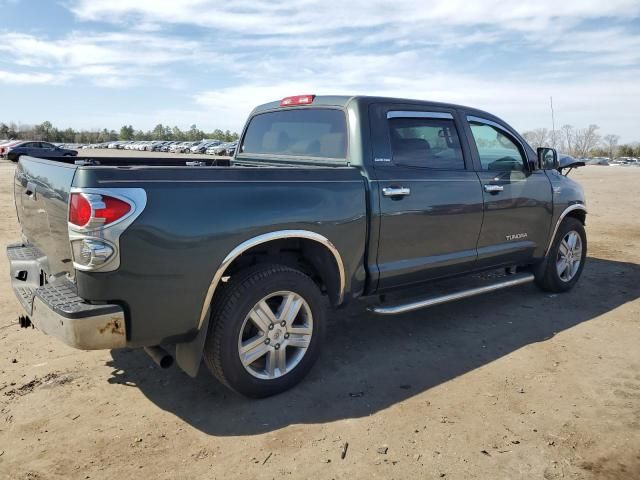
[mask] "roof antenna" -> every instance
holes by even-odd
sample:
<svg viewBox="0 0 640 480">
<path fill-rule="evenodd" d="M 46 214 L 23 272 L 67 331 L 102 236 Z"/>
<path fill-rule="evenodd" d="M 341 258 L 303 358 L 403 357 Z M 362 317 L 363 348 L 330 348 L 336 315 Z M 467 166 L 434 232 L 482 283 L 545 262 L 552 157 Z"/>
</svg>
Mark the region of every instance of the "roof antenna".
<svg viewBox="0 0 640 480">
<path fill-rule="evenodd" d="M 552 143 L 553 143 L 552 147 L 556 149 L 556 140 L 555 125 L 554 112 L 553 103 L 553 99 L 551 95 L 550 97 L 550 107 L 551 111 L 552 127 Z"/>
</svg>

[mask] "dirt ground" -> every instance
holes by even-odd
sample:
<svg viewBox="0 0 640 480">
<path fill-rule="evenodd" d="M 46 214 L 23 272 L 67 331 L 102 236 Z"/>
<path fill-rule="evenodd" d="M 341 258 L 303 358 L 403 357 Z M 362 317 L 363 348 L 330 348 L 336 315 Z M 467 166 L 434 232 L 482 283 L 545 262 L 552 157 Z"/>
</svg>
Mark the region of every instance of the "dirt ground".
<svg viewBox="0 0 640 480">
<path fill-rule="evenodd" d="M 184 479 L 285 478 L 345 479 L 363 478 L 528 479 L 640 479 L 640 211 L 640 168 L 586 167 L 572 175 L 585 186 L 588 197 L 589 259 L 577 289 L 565 295 L 546 295 L 531 284 L 394 318 L 376 317 L 354 308 L 333 316 L 324 353 L 309 377 L 300 386 L 280 396 L 259 401 L 245 399 L 226 390 L 209 377 L 204 367 L 195 381 L 177 369 L 159 370 L 141 350 L 83 352 L 74 350 L 34 330 L 21 330 L 15 322 L 20 309 L 9 286 L 6 258 L 0 254 L 0 479 Z M 12 198 L 12 164 L 0 161 L 0 245 L 20 240 Z"/>
</svg>

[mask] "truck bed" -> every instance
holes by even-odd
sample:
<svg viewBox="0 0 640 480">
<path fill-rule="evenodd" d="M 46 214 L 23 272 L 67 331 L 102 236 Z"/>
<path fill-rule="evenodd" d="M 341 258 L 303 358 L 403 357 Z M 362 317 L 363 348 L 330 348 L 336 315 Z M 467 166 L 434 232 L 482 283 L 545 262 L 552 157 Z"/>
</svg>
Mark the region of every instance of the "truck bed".
<svg viewBox="0 0 640 480">
<path fill-rule="evenodd" d="M 187 338 L 196 331 L 208 288 L 214 273 L 227 254 L 244 241 L 271 232 L 293 230 L 307 230 L 323 235 L 345 253 L 345 269 L 353 276 L 346 279 L 347 288 L 362 291 L 365 279 L 363 268 L 367 226 L 365 179 L 357 168 L 332 165 L 273 165 L 267 168 L 242 161 L 230 166 L 188 166 L 183 159 L 154 158 L 99 157 L 100 164 L 76 164 L 91 157 L 52 160 L 22 157 L 16 170 L 15 185 L 16 205 L 26 244 L 33 244 L 46 258 L 42 270 L 46 278 L 72 278 L 76 285 L 79 297 L 94 304 L 120 302 L 129 317 L 136 320 L 127 325 L 127 341 L 129 346 L 150 345 Z M 74 269 L 67 222 L 71 189 L 143 189 L 146 195 L 146 207 L 120 237 L 120 266 L 116 271 L 88 272 Z"/>
</svg>

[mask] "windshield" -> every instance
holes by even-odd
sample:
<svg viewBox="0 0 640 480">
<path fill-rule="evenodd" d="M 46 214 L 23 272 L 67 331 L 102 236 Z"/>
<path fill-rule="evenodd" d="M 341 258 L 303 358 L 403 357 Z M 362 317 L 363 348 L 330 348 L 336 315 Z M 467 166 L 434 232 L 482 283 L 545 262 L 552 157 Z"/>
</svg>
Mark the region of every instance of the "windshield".
<svg viewBox="0 0 640 480">
<path fill-rule="evenodd" d="M 294 109 L 258 114 L 251 119 L 246 131 L 240 151 L 241 154 L 254 154 L 277 155 L 334 159 L 345 159 L 347 152 L 347 130 L 345 116 L 343 110 L 314 108 L 312 109 Z"/>
</svg>

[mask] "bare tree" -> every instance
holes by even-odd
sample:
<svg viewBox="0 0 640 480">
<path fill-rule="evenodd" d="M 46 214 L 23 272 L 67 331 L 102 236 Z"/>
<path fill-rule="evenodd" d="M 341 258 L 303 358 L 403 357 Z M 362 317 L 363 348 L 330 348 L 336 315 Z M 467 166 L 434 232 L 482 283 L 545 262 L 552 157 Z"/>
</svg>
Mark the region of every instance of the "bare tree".
<svg viewBox="0 0 640 480">
<path fill-rule="evenodd" d="M 561 150 L 563 145 L 562 138 L 562 132 L 557 130 L 553 130 L 549 132 L 550 137 L 549 141 L 550 147 L 555 149 L 557 150 Z"/>
<path fill-rule="evenodd" d="M 618 148 L 618 143 L 620 138 L 618 135 L 610 134 L 603 137 L 604 146 L 608 153 L 608 157 L 611 159 L 615 158 Z"/>
<path fill-rule="evenodd" d="M 640 156 L 640 142 L 623 145 L 619 144 L 620 137 L 612 133 L 602 137 L 598 134 L 599 126 L 591 123 L 587 128 L 575 129 L 572 125 L 566 124 L 554 132 L 544 128 L 539 128 L 521 133 L 532 147 L 546 146 L 554 148 L 560 152 L 576 157 L 586 157 L 592 155 L 608 155 L 610 159 L 619 156 Z"/>
<path fill-rule="evenodd" d="M 561 127 L 560 132 L 560 150 L 561 150 L 570 155 L 574 155 L 574 139 L 575 135 L 574 131 L 573 126 L 566 124 Z"/>
<path fill-rule="evenodd" d="M 551 133 L 545 128 L 539 128 L 534 130 L 525 132 L 522 134 L 523 136 L 531 146 L 535 148 L 540 147 L 547 147 L 552 146 L 552 137 Z"/>
<path fill-rule="evenodd" d="M 574 135 L 574 150 L 572 154 L 579 157 L 584 157 L 588 155 L 590 151 L 600 143 L 601 139 L 597 132 L 600 127 L 594 124 L 590 124 L 587 128 L 576 131 Z"/>
</svg>

